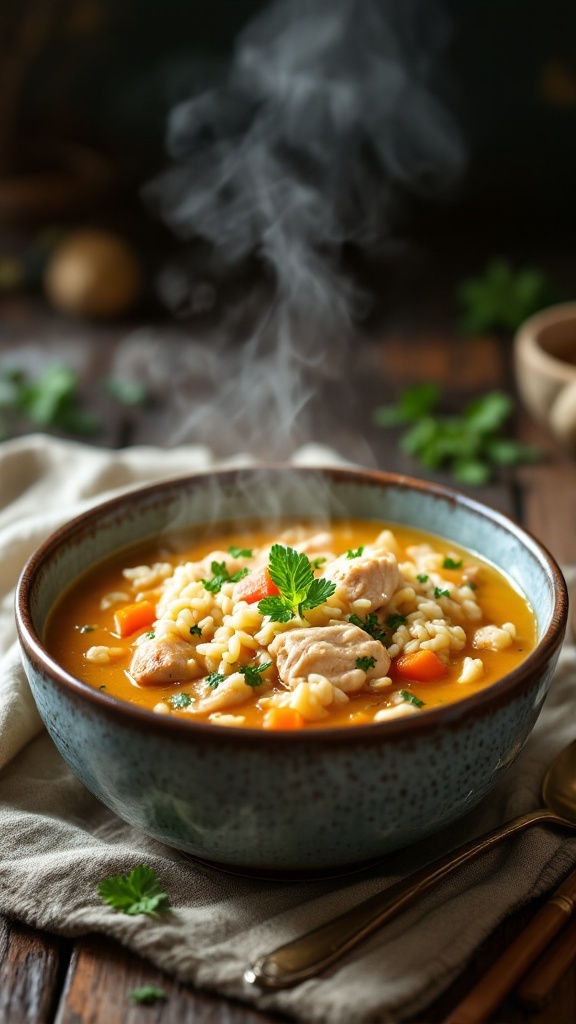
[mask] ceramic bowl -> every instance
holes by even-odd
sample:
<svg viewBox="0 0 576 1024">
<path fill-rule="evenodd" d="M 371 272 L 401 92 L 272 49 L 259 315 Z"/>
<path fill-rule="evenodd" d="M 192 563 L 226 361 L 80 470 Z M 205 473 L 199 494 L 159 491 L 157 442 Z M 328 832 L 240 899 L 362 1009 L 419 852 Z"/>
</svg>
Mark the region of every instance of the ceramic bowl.
<svg viewBox="0 0 576 1024">
<path fill-rule="evenodd" d="M 520 396 L 528 410 L 539 423 L 547 428 L 565 448 L 576 455 L 576 303 L 567 303 L 549 308 L 531 317 L 521 326 L 516 335 L 514 345 L 514 361 L 516 381 Z"/>
<path fill-rule="evenodd" d="M 68 523 L 43 544 L 26 564 L 17 591 L 17 620 L 24 664 L 40 714 L 61 754 L 82 782 L 118 816 L 159 840 L 203 860 L 234 870 L 270 872 L 332 870 L 366 861 L 420 840 L 467 812 L 484 797 L 520 751 L 542 707 L 562 641 L 567 613 L 566 585 L 555 563 L 541 545 L 510 519 L 455 491 L 399 476 L 363 470 L 269 467 L 213 472 L 165 482 L 107 502 Z M 460 701 L 413 716 L 365 726 L 288 733 L 216 727 L 164 716 L 129 705 L 70 676 L 47 653 L 42 640 L 47 615 L 64 588 L 94 563 L 129 544 L 197 523 L 289 516 L 317 516 L 320 510 L 332 517 L 354 516 L 414 525 L 452 540 L 504 568 L 528 598 L 537 616 L 539 639 L 536 648 L 518 668 L 488 688 Z"/>
</svg>

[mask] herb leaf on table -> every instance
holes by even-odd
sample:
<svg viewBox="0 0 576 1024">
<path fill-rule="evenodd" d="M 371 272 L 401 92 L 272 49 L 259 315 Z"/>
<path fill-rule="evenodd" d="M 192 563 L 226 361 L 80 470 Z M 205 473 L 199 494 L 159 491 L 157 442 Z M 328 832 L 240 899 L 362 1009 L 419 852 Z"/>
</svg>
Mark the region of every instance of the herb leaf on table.
<svg viewBox="0 0 576 1024">
<path fill-rule="evenodd" d="M 474 486 L 483 485 L 491 479 L 495 467 L 516 465 L 537 460 L 540 456 L 538 450 L 502 435 L 501 430 L 513 411 L 513 400 L 506 392 L 494 390 L 471 401 L 459 415 L 434 415 L 433 386 L 417 385 L 403 392 L 396 404 L 377 408 L 374 412 L 373 421 L 380 426 L 407 425 L 407 429 L 400 439 L 400 447 L 407 454 L 417 459 L 425 469 L 434 470 L 446 467 L 458 483 Z"/>
<path fill-rule="evenodd" d="M 158 877 L 154 869 L 146 865 L 139 865 L 127 875 L 111 876 L 101 881 L 98 886 L 98 892 L 103 900 L 116 910 L 129 915 L 144 914 L 155 917 L 170 910 L 170 905 L 168 895 L 162 891 Z"/>
</svg>

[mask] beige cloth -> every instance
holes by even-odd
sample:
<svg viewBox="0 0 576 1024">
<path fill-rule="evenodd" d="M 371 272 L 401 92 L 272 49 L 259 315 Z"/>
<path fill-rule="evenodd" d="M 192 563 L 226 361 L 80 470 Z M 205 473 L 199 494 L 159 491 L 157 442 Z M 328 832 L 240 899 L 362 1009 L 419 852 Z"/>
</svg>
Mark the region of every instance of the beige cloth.
<svg viewBox="0 0 576 1024">
<path fill-rule="evenodd" d="M 96 931 L 113 937 L 177 978 L 305 1020 L 339 1024 L 398 1021 L 415 1014 L 425 1021 L 425 1007 L 456 977 L 479 944 L 505 915 L 551 886 L 576 863 L 576 840 L 549 828 L 533 828 L 462 870 L 323 974 L 290 990 L 264 994 L 243 982 L 243 971 L 251 960 L 387 886 L 449 848 L 511 817 L 537 807 L 542 774 L 554 755 L 576 735 L 574 713 L 575 651 L 567 646 L 540 719 L 522 753 L 488 798 L 465 818 L 425 843 L 393 856 L 368 873 L 312 882 L 268 882 L 220 874 L 201 868 L 122 822 L 92 797 L 68 770 L 41 725 L 20 664 L 13 617 L 13 589 L 26 557 L 52 529 L 96 501 L 140 483 L 211 466 L 210 451 L 192 446 L 167 451 L 142 447 L 114 453 L 32 435 L 0 446 L 0 910 L 30 925 L 71 936 Z M 153 866 L 171 900 L 174 911 L 161 919 L 124 916 L 101 904 L 96 883 L 110 874 L 127 873 L 140 862 Z M 331 453 L 312 447 L 299 454 L 298 461 L 330 461 Z"/>
</svg>

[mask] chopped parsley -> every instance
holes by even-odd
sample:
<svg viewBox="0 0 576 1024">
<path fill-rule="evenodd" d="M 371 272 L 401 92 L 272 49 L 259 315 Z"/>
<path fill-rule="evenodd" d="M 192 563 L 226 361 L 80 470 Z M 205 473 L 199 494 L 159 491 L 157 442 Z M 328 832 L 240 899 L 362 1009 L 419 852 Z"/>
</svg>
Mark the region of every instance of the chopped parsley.
<svg viewBox="0 0 576 1024">
<path fill-rule="evenodd" d="M 127 875 L 111 876 L 101 881 L 98 886 L 98 892 L 102 900 L 118 911 L 129 915 L 144 914 L 154 917 L 161 913 L 167 912 L 170 908 L 169 897 L 162 891 L 156 872 L 150 867 L 146 865 L 139 865 Z"/>
<path fill-rule="evenodd" d="M 393 630 L 397 630 L 400 626 L 406 624 L 406 617 L 401 614 L 392 614 L 387 620 L 387 626 Z"/>
<path fill-rule="evenodd" d="M 326 557 L 318 557 L 311 561 L 311 565 L 314 570 L 319 570 L 327 561 Z"/>
<path fill-rule="evenodd" d="M 400 690 L 400 696 L 402 697 L 403 701 L 412 704 L 417 707 L 421 707 L 425 706 L 425 702 L 424 702 L 414 694 L 410 691 L 406 690 Z"/>
<path fill-rule="evenodd" d="M 128 995 L 131 1002 L 137 1004 L 151 1005 L 166 999 L 166 994 L 163 989 L 153 986 L 143 986 L 132 990 Z"/>
<path fill-rule="evenodd" d="M 154 639 L 156 634 L 155 634 L 154 630 L 153 630 L 146 632 L 144 635 L 149 639 Z"/>
<path fill-rule="evenodd" d="M 84 624 L 81 626 L 74 627 L 82 634 L 90 633 L 98 629 L 97 625 L 88 624 Z"/>
<path fill-rule="evenodd" d="M 442 597 L 450 597 L 450 592 L 446 589 L 442 589 L 441 587 L 435 586 L 434 591 L 434 597 L 438 599 Z"/>
<path fill-rule="evenodd" d="M 224 681 L 226 677 L 221 673 L 216 672 L 212 672 L 207 676 L 205 681 L 209 688 L 216 689 L 220 683 Z"/>
<path fill-rule="evenodd" d="M 475 591 L 477 588 L 477 584 L 473 582 L 469 582 L 465 585 L 468 586 L 471 590 Z"/>
<path fill-rule="evenodd" d="M 261 678 L 261 674 L 272 665 L 271 661 L 257 666 L 253 665 L 249 665 L 238 667 L 238 670 L 244 677 L 245 684 L 251 687 L 256 687 L 261 685 L 265 681 Z"/>
<path fill-rule="evenodd" d="M 232 557 L 239 558 L 253 558 L 253 549 L 247 549 L 232 545 L 228 548 L 228 552 Z"/>
<path fill-rule="evenodd" d="M 426 574 L 421 573 L 423 574 L 417 574 L 416 578 L 419 582 L 423 584 L 427 582 L 429 578 L 430 577 Z"/>
<path fill-rule="evenodd" d="M 443 563 L 443 568 L 449 570 L 455 570 L 461 568 L 463 563 L 463 559 L 454 560 L 449 556 L 445 556 Z"/>
<path fill-rule="evenodd" d="M 208 580 L 202 579 L 201 581 L 205 589 L 212 593 L 219 593 L 224 583 L 231 582 L 237 582 L 249 573 L 249 568 L 243 568 L 232 574 L 228 572 L 225 562 L 220 562 L 212 561 L 211 566 L 212 578 Z"/>
<path fill-rule="evenodd" d="M 189 631 L 191 635 L 201 637 L 202 635 L 202 628 L 198 625 L 195 625 L 191 626 Z"/>
<path fill-rule="evenodd" d="M 354 614 L 350 615 L 348 621 L 362 629 L 374 639 L 383 642 L 386 635 L 386 631 L 382 626 L 376 614 L 370 612 L 365 620 Z"/>
<path fill-rule="evenodd" d="M 106 690 L 107 688 L 105 684 L 103 684 L 99 686 L 99 690 Z"/>
<path fill-rule="evenodd" d="M 364 550 L 364 546 L 360 545 L 357 549 L 348 549 L 346 556 L 349 559 L 359 558 L 362 554 Z"/>
<path fill-rule="evenodd" d="M 368 657 L 358 657 L 356 660 L 356 667 L 366 672 L 371 668 L 375 667 L 376 661 L 372 655 Z"/>
<path fill-rule="evenodd" d="M 324 603 L 335 592 L 336 584 L 323 578 L 316 578 L 311 564 L 307 556 L 290 547 L 274 544 L 270 550 L 268 571 L 272 580 L 279 590 L 279 595 L 262 598 L 258 605 L 261 614 L 270 616 L 272 621 L 288 622 L 296 615 L 300 615 Z"/>
<path fill-rule="evenodd" d="M 168 703 L 175 709 L 181 709 L 186 707 L 192 703 L 192 697 L 186 693 L 181 692 L 171 695 L 168 699 Z"/>
</svg>

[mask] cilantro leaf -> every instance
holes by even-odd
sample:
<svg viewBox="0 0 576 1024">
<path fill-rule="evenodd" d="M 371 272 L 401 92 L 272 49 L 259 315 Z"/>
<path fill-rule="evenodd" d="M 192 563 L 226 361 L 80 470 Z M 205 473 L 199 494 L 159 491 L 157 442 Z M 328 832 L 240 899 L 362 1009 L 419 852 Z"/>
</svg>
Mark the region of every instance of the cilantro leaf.
<svg viewBox="0 0 576 1024">
<path fill-rule="evenodd" d="M 181 709 L 189 706 L 192 701 L 192 697 L 186 693 L 180 692 L 170 696 L 168 699 L 168 703 L 175 709 Z"/>
<path fill-rule="evenodd" d="M 499 258 L 490 261 L 481 275 L 475 278 L 465 280 L 458 289 L 456 297 L 462 313 L 459 325 L 461 331 L 466 334 L 477 334 L 496 329 L 513 333 L 527 317 L 541 309 L 559 300 L 560 296 L 557 287 L 543 271 L 533 268 L 514 269 L 508 260 Z"/>
<path fill-rule="evenodd" d="M 239 558 L 237 557 L 249 558 L 253 557 L 253 549 L 246 549 L 233 545 L 228 548 L 228 552 L 232 557 Z"/>
<path fill-rule="evenodd" d="M 216 689 L 220 682 L 224 681 L 226 677 L 221 673 L 216 672 L 212 672 L 207 676 L 205 681 L 209 688 Z"/>
<path fill-rule="evenodd" d="M 442 567 L 448 570 L 456 570 L 462 567 L 463 562 L 462 558 L 457 560 L 453 559 L 449 556 L 445 556 Z"/>
<path fill-rule="evenodd" d="M 364 545 L 360 545 L 357 549 L 348 549 L 346 556 L 349 559 L 353 559 L 357 558 L 361 556 L 364 550 Z"/>
<path fill-rule="evenodd" d="M 151 1005 L 155 1003 L 166 999 L 166 994 L 163 989 L 153 986 L 141 986 L 131 991 L 128 995 L 131 1002 L 137 1004 Z"/>
<path fill-rule="evenodd" d="M 366 672 L 371 668 L 375 667 L 376 661 L 372 655 L 367 657 L 358 657 L 356 660 L 356 667 Z"/>
<path fill-rule="evenodd" d="M 272 580 L 280 591 L 279 595 L 262 599 L 257 606 L 262 615 L 269 615 L 273 621 L 288 622 L 296 615 L 312 609 L 323 603 L 334 593 L 336 586 L 333 582 L 322 578 L 316 578 L 311 564 L 307 556 L 290 547 L 274 544 L 270 550 L 268 571 Z"/>
<path fill-rule="evenodd" d="M 501 429 L 513 410 L 512 398 L 504 392 L 495 390 L 483 395 L 469 403 L 460 415 L 433 416 L 433 406 L 422 406 L 420 414 L 408 418 L 403 415 L 397 421 L 412 424 L 400 439 L 400 447 L 407 454 L 419 460 L 424 467 L 432 471 L 447 467 L 456 481 L 472 486 L 481 486 L 490 480 L 494 467 L 515 465 L 536 460 L 541 454 L 535 449 L 502 436 Z M 391 425 L 375 410 L 374 421 L 385 426 Z M 403 396 L 401 396 L 395 409 L 400 410 Z"/>
<path fill-rule="evenodd" d="M 239 667 L 238 670 L 244 677 L 246 685 L 253 687 L 259 686 L 265 681 L 261 678 L 261 674 L 272 665 L 271 661 L 258 666 L 252 665 L 248 665 Z"/>
<path fill-rule="evenodd" d="M 354 614 L 350 615 L 348 621 L 362 629 L 373 638 L 382 642 L 386 635 L 386 631 L 382 626 L 376 614 L 370 612 L 365 620 Z"/>
<path fill-rule="evenodd" d="M 112 907 L 120 912 L 130 915 L 143 914 L 153 916 L 170 911 L 169 897 L 161 889 L 157 874 L 152 868 L 146 865 L 139 865 L 127 875 L 111 876 L 101 881 L 98 886 L 98 892 L 102 899 Z"/>
<path fill-rule="evenodd" d="M 243 568 L 232 574 L 228 572 L 225 561 L 221 562 L 212 561 L 211 566 L 212 578 L 208 580 L 202 579 L 201 581 L 205 589 L 212 593 L 219 593 L 223 584 L 229 582 L 237 582 L 249 573 L 249 568 Z"/>
<path fill-rule="evenodd" d="M 410 691 L 406 690 L 400 690 L 400 695 L 404 702 L 410 703 L 417 707 L 421 707 L 425 706 L 425 702 L 424 702 L 414 694 Z"/>
</svg>

